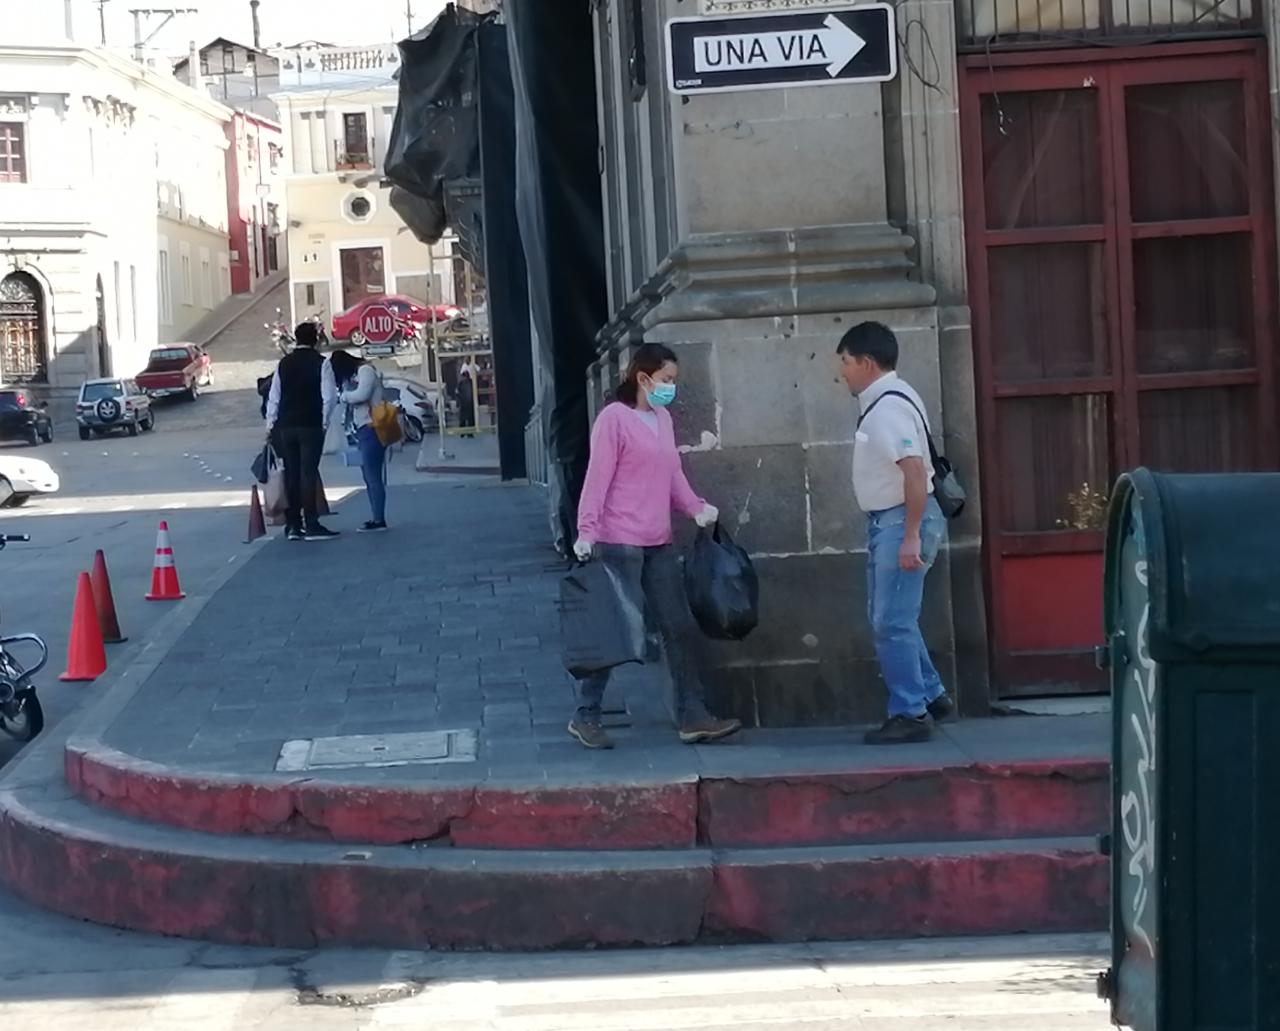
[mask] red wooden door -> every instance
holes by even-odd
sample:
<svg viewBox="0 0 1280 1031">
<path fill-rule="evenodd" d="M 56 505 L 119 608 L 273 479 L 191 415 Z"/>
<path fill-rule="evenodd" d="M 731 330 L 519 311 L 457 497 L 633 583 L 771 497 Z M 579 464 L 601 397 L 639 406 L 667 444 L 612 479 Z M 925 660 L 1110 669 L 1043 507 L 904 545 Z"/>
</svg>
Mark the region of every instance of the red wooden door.
<svg viewBox="0 0 1280 1031">
<path fill-rule="evenodd" d="M 1223 471 L 1275 467 L 1273 235 L 1265 57 L 1254 43 L 1145 48 L 1100 59 L 1076 50 L 1033 55 L 972 59 L 966 65 L 962 99 L 967 235 L 982 440 L 985 534 L 994 667 L 1001 694 L 1053 693 L 1104 687 L 1092 666 L 1092 647 L 1101 641 L 1101 535 L 1108 489 L 1118 471 L 1142 465 L 1168 471 Z"/>
</svg>

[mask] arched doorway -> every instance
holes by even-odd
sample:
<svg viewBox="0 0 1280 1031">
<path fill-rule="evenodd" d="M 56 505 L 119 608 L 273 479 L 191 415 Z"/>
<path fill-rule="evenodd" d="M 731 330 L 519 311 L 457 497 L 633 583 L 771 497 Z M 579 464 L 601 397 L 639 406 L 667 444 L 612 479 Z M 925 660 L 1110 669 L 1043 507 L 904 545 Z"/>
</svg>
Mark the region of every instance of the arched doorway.
<svg viewBox="0 0 1280 1031">
<path fill-rule="evenodd" d="M 48 381 L 48 356 L 41 289 L 35 279 L 26 273 L 13 272 L 0 281 L 0 382 L 15 383 L 42 383 Z"/>
<path fill-rule="evenodd" d="M 101 275 L 96 278 L 96 290 L 97 320 L 96 327 L 97 343 L 98 375 L 103 378 L 112 376 L 112 367 L 107 324 L 107 318 L 105 302 L 105 291 Z"/>
</svg>

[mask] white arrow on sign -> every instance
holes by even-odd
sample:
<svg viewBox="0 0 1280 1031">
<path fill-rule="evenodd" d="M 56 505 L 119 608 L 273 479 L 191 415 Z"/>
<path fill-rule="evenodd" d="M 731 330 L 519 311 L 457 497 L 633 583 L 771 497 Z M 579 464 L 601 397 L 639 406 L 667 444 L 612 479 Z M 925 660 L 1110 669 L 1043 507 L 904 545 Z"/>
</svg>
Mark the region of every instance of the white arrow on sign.
<svg viewBox="0 0 1280 1031">
<path fill-rule="evenodd" d="M 790 68 L 824 65 L 831 78 L 836 76 L 868 45 L 863 38 L 835 15 L 828 15 L 821 28 L 698 37 L 695 41 L 695 70 L 700 73 L 728 72 L 761 69 Z"/>
</svg>

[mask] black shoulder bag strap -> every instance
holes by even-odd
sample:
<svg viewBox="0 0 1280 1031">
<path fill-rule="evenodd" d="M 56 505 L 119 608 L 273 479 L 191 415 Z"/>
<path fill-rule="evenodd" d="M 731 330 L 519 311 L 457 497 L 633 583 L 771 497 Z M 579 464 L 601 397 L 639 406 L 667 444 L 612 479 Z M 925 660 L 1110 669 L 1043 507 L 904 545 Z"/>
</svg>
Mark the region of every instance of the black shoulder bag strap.
<svg viewBox="0 0 1280 1031">
<path fill-rule="evenodd" d="M 956 476 L 950 462 L 936 449 L 927 420 L 920 408 L 910 396 L 900 391 L 888 390 L 875 399 L 860 415 L 856 424 L 859 429 L 863 422 L 878 403 L 886 397 L 895 396 L 905 400 L 919 416 L 925 431 L 933 472 L 934 496 L 946 518 L 955 518 L 963 511 L 966 503 L 965 493 Z"/>
</svg>

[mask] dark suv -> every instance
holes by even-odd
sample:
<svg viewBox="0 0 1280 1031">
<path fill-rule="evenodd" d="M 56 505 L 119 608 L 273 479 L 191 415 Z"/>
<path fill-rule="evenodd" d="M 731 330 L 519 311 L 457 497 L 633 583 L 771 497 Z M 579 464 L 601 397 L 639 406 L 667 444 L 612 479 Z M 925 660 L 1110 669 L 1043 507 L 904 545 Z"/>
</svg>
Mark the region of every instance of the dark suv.
<svg viewBox="0 0 1280 1031">
<path fill-rule="evenodd" d="M 49 443 L 53 438 L 53 426 L 47 404 L 35 400 L 27 390 L 0 387 L 0 440 L 23 440 L 34 446 L 42 442 Z"/>
</svg>

